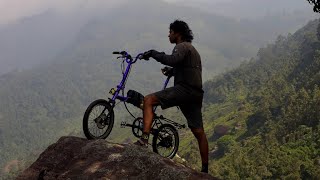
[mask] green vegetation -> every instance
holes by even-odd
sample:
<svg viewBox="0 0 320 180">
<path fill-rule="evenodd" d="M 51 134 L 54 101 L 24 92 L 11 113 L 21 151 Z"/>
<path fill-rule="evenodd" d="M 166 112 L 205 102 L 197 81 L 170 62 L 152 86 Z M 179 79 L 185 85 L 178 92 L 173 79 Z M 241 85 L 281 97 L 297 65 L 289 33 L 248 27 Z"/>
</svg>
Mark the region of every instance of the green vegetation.
<svg viewBox="0 0 320 180">
<path fill-rule="evenodd" d="M 314 20 L 291 36 L 284 37 L 280 36 L 275 43 L 259 50 L 257 59 L 244 63 L 238 68 L 217 77 L 205 83 L 205 107 L 204 112 L 206 131 L 210 141 L 210 155 L 211 161 L 210 170 L 213 175 L 225 179 L 316 179 L 320 178 L 320 102 L 320 80 L 319 76 L 320 62 L 320 43 L 317 37 L 318 20 Z M 190 163 L 201 163 L 197 160 L 187 157 L 199 156 L 192 147 L 182 153 Z M 230 130 L 222 136 L 221 126 Z"/>
</svg>

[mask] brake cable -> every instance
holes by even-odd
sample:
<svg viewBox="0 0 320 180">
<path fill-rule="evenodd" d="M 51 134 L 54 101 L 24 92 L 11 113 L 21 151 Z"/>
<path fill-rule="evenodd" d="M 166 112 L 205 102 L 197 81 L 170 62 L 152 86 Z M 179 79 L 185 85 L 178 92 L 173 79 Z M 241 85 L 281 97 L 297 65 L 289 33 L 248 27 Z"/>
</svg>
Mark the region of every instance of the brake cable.
<svg viewBox="0 0 320 180">
<path fill-rule="evenodd" d="M 124 63 L 125 59 L 124 58 L 121 64 L 121 68 L 122 74 L 123 76 L 125 72 L 124 73 L 125 70 L 125 68 L 124 65 L 125 67 Z M 129 110 L 126 104 L 126 101 L 123 101 L 125 107 L 128 113 L 135 119 L 137 118 L 129 111 Z M 124 98 L 124 88 L 120 91 L 122 91 L 122 95 Z M 131 70 L 132 69 L 130 69 L 129 74 Z"/>
</svg>

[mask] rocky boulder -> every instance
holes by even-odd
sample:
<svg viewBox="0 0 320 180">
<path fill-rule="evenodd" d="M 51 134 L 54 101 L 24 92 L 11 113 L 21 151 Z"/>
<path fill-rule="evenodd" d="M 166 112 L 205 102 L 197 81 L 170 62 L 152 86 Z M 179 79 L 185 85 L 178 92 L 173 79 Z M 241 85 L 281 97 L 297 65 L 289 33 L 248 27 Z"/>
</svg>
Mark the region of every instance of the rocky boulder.
<svg viewBox="0 0 320 180">
<path fill-rule="evenodd" d="M 166 158 L 162 157 L 148 149 L 131 144 L 119 144 L 107 142 L 106 140 L 89 140 L 77 137 L 63 137 L 58 140 L 58 142 L 51 145 L 44 151 L 34 163 L 17 177 L 18 180 L 23 179 L 71 179 L 79 179 L 83 180 L 100 179 L 166 179 L 216 179 L 207 174 L 198 172 L 190 168 Z"/>
</svg>

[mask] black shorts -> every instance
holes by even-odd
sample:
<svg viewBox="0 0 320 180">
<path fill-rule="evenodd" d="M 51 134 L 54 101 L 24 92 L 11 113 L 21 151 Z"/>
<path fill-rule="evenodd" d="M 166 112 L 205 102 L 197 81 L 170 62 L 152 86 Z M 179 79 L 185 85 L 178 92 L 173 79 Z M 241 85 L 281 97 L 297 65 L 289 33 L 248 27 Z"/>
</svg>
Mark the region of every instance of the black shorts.
<svg viewBox="0 0 320 180">
<path fill-rule="evenodd" d="M 203 96 L 203 91 L 201 90 L 196 90 L 192 88 L 188 88 L 180 85 L 175 85 L 177 86 L 172 87 L 153 93 L 158 99 L 160 101 L 160 105 L 162 109 L 164 109 L 175 106 L 179 106 L 179 107 L 187 120 L 187 121 L 189 128 L 203 128 L 202 112 L 201 112 Z"/>
</svg>

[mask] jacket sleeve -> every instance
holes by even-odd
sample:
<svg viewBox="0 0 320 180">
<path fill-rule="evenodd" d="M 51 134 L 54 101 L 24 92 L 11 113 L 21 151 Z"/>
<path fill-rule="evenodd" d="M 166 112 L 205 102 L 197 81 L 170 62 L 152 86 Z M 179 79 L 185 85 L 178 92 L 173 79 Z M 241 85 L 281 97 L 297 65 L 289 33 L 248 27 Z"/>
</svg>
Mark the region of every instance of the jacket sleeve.
<svg viewBox="0 0 320 180">
<path fill-rule="evenodd" d="M 172 55 L 167 55 L 163 52 L 159 52 L 155 51 L 152 52 L 152 57 L 157 61 L 165 65 L 171 66 L 173 67 L 177 64 L 183 61 L 185 57 L 187 51 L 185 47 L 181 42 L 180 44 L 176 45 L 174 49 L 173 50 Z"/>
</svg>

